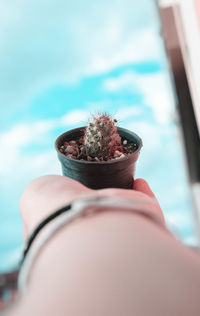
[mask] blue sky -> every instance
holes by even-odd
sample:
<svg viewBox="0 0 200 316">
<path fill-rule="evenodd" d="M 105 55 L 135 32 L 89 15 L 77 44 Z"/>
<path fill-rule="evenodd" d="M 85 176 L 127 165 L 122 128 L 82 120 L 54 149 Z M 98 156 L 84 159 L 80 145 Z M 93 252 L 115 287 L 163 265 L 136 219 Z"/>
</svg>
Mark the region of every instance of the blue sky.
<svg viewBox="0 0 200 316">
<path fill-rule="evenodd" d="M 119 126 L 131 129 L 142 137 L 144 145 L 137 166 L 136 176 L 147 179 L 158 197 L 167 218 L 177 226 L 186 242 L 194 241 L 190 201 L 180 135 L 176 125 L 175 98 L 173 94 L 162 41 L 156 8 L 153 1 L 114 0 L 108 1 L 50 1 L 14 1 L 5 0 L 0 2 L 0 37 L 1 41 L 0 62 L 0 98 L 2 113 L 0 120 L 0 144 L 1 148 L 0 163 L 0 196 L 1 200 L 0 227 L 0 270 L 8 268 L 16 263 L 22 247 L 21 224 L 19 213 L 19 198 L 26 184 L 38 176 L 48 174 L 60 174 L 61 170 L 54 149 L 54 141 L 58 135 L 68 129 L 86 124 L 90 113 L 107 110 L 119 120 Z"/>
<path fill-rule="evenodd" d="M 5 107 L 4 111 L 8 113 L 16 106 L 26 106 L 28 101 L 35 95 L 47 88 L 56 84 L 76 81 L 88 75 L 104 72 L 122 64 L 146 58 L 146 49 L 148 49 L 149 57 L 158 58 L 154 49 L 149 44 L 155 44 L 154 34 L 156 30 L 156 20 L 152 23 L 152 12 L 155 17 L 154 7 L 151 1 L 108 1 L 73 1 L 69 2 L 59 0 L 50 2 L 37 0 L 33 1 L 15 0 L 17 1 L 2 0 L 1 4 L 0 17 L 1 25 L 0 36 L 2 49 L 0 55 L 2 74 L 0 84 L 0 94 L 2 103 Z"/>
</svg>

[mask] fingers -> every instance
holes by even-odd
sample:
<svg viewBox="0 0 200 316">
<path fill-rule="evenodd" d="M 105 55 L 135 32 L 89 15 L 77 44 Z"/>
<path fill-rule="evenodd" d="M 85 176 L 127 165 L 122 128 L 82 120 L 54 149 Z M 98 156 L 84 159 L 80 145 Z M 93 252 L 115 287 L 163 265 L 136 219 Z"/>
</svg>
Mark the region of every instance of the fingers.
<svg viewBox="0 0 200 316">
<path fill-rule="evenodd" d="M 150 197 L 155 197 L 154 193 L 153 193 L 148 184 L 144 179 L 138 178 L 140 179 L 136 179 L 134 182 L 134 184 L 133 189 L 140 192 L 144 193 Z"/>
<path fill-rule="evenodd" d="M 133 189 L 138 192 L 141 192 L 145 194 L 151 198 L 155 199 L 157 206 L 157 212 L 160 216 L 162 219 L 165 223 L 164 216 L 163 212 L 160 206 L 158 201 L 157 200 L 148 183 L 144 179 L 140 178 L 134 181 L 134 184 Z"/>
</svg>

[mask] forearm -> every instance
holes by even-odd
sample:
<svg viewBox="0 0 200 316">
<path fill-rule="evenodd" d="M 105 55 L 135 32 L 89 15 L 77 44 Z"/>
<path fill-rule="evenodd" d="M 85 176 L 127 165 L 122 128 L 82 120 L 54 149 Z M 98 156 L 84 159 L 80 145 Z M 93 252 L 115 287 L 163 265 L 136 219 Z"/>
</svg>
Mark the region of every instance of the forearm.
<svg viewBox="0 0 200 316">
<path fill-rule="evenodd" d="M 110 315 L 129 315 L 133 312 L 137 315 L 199 315 L 200 309 L 200 304 L 194 294 L 200 291 L 200 279 L 199 275 L 200 261 L 198 256 L 175 241 L 171 235 L 154 223 L 144 217 L 126 212 L 109 211 L 96 213 L 88 217 L 80 218 L 62 229 L 48 242 L 40 253 L 31 271 L 31 276 L 27 292 L 11 310 L 9 315 L 82 315 Z M 184 302 L 183 297 L 188 298 Z M 176 300 L 171 299 L 176 296 Z"/>
</svg>

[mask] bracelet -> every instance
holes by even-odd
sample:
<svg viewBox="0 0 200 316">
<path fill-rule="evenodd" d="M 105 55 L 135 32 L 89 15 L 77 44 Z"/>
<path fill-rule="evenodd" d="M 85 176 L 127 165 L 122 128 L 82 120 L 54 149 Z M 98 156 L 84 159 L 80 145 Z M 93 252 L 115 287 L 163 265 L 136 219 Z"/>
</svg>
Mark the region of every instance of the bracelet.
<svg viewBox="0 0 200 316">
<path fill-rule="evenodd" d="M 71 204 L 68 204 L 68 205 L 58 210 L 51 214 L 47 217 L 35 228 L 33 232 L 30 236 L 26 244 L 26 246 L 23 252 L 22 258 L 20 263 L 20 267 L 21 267 L 34 240 L 38 234 L 41 230 L 46 225 L 51 221 L 56 218 L 56 217 L 69 210 L 71 206 Z"/>
<path fill-rule="evenodd" d="M 29 238 L 26 246 L 24 252 L 19 273 L 18 280 L 18 289 L 21 294 L 25 293 L 31 268 L 41 249 L 52 236 L 54 236 L 57 231 L 65 225 L 70 223 L 78 217 L 83 216 L 90 214 L 93 207 L 98 208 L 97 212 L 95 208 L 95 214 L 100 210 L 108 208 L 116 210 L 134 212 L 135 214 L 139 214 L 149 219 L 163 228 L 168 232 L 169 232 L 166 226 L 160 218 L 155 214 L 149 211 L 149 205 L 155 206 L 155 201 L 151 198 L 145 197 L 145 199 L 133 200 L 115 197 L 96 197 L 94 198 L 89 198 L 75 201 L 72 203 L 60 209 L 53 213 L 42 221 L 36 228 Z M 148 208 L 144 206 L 144 202 L 148 202 Z"/>
</svg>

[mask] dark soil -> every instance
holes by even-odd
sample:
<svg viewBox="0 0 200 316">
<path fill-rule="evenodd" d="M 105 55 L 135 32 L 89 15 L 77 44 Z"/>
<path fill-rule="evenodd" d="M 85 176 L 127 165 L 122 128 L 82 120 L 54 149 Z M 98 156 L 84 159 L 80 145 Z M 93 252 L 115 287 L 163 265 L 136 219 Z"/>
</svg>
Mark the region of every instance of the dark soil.
<svg viewBox="0 0 200 316">
<path fill-rule="evenodd" d="M 69 142 L 65 141 L 61 147 L 60 146 L 59 151 L 63 154 L 68 157 L 76 160 L 95 161 L 105 161 L 119 159 L 129 155 L 133 153 L 137 148 L 137 147 L 136 143 L 134 143 L 122 138 L 122 145 L 119 150 L 115 150 L 115 151 L 112 157 L 96 157 L 94 158 L 89 156 L 86 152 L 84 144 L 84 138 L 83 136 L 78 139 L 69 141 Z"/>
</svg>

